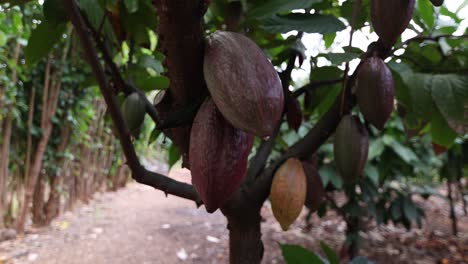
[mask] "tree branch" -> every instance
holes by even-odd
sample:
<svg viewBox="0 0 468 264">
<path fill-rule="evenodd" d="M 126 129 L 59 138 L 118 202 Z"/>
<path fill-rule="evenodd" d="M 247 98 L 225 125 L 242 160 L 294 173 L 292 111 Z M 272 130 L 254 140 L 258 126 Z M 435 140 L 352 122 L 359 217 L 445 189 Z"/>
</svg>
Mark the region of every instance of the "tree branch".
<svg viewBox="0 0 468 264">
<path fill-rule="evenodd" d="M 433 36 L 417 36 L 409 39 L 403 42 L 392 50 L 392 54 L 393 53 L 397 50 L 411 43 L 412 42 L 421 42 L 429 40 L 432 41 L 438 41 L 442 38 L 468 38 L 468 34 L 457 36 L 449 34 L 441 34 L 443 35 Z"/>
<path fill-rule="evenodd" d="M 127 162 L 132 172 L 132 176 L 137 182 L 148 185 L 163 191 L 167 194 L 171 194 L 194 201 L 200 204 L 200 200 L 195 190 L 191 185 L 176 181 L 160 174 L 146 170 L 140 163 L 131 140 L 130 134 L 125 125 L 123 118 L 116 101 L 112 94 L 112 91 L 108 84 L 103 68 L 98 59 L 98 56 L 94 46 L 89 36 L 89 31 L 75 1 L 76 0 L 63 0 L 71 21 L 74 26 L 83 46 L 83 51 L 90 65 L 98 83 L 102 94 L 109 109 L 109 112 L 115 126 L 124 153 L 127 159 Z"/>
<path fill-rule="evenodd" d="M 339 83 L 343 81 L 343 78 L 338 78 L 340 79 L 328 80 L 327 80 L 312 82 L 294 91 L 293 94 L 294 97 L 298 97 L 308 91 L 310 92 L 311 91 L 316 88 L 321 87 L 319 86 L 331 85 Z"/>
</svg>

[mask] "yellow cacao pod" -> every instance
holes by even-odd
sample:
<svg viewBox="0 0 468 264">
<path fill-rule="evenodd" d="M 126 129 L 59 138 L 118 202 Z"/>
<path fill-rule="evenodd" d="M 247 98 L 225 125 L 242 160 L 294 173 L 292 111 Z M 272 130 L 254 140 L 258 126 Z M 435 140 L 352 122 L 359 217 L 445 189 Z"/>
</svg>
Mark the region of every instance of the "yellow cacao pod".
<svg viewBox="0 0 468 264">
<path fill-rule="evenodd" d="M 283 230 L 286 231 L 289 227 L 297 218 L 299 216 L 305 201 L 307 189 L 307 179 L 301 161 L 295 158 L 291 158 L 284 162 L 276 172 L 274 176 L 271 188 L 270 197 L 273 214 L 276 219 L 280 224 Z"/>
</svg>

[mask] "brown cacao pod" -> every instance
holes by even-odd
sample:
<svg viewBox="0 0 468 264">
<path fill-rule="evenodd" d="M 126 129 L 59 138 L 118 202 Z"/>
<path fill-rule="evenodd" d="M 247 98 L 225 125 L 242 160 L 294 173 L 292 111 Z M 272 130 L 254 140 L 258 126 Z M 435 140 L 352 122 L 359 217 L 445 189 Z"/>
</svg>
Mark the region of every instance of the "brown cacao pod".
<svg viewBox="0 0 468 264">
<path fill-rule="evenodd" d="M 276 71 L 261 49 L 250 39 L 238 33 L 218 31 L 207 37 L 204 61 L 204 75 L 211 97 L 224 117 L 234 126 L 249 133 L 262 137 L 270 136 L 281 117 L 283 109 L 284 99 L 281 82 Z"/>
<path fill-rule="evenodd" d="M 442 5 L 444 2 L 444 0 L 430 0 L 434 6 L 438 6 L 437 7 Z"/>
<path fill-rule="evenodd" d="M 217 210 L 238 188 L 244 179 L 246 172 L 248 156 L 253 144 L 253 136 L 235 128 L 228 122 L 223 117 L 212 100 L 209 97 L 202 105 L 198 111 L 191 130 L 189 154 L 192 178 L 192 183 L 203 201 L 207 211 L 211 213 Z"/>
<path fill-rule="evenodd" d="M 356 116 L 347 115 L 342 118 L 335 133 L 334 142 L 334 155 L 337 169 L 344 182 L 347 184 L 355 183 L 362 174 L 368 155 L 368 149 L 369 145 L 368 138 L 368 134 L 366 129 Z"/>
<path fill-rule="evenodd" d="M 275 173 L 271 187 L 270 197 L 273 214 L 282 227 L 282 229 L 286 231 L 289 227 L 296 219 L 299 216 L 305 201 L 307 181 L 301 161 L 295 158 L 291 158 L 284 162 Z"/>
<path fill-rule="evenodd" d="M 288 125 L 290 129 L 294 129 L 297 133 L 302 123 L 303 117 L 303 115 L 299 101 L 295 98 L 296 97 L 291 96 L 286 100 L 288 100 L 286 108 L 287 108 L 287 119 Z"/>
<path fill-rule="evenodd" d="M 381 39 L 385 47 L 389 48 L 393 46 L 399 37 L 407 27 L 412 17 L 415 5 L 415 0 L 371 0 L 371 19 L 374 30 Z"/>
<path fill-rule="evenodd" d="M 392 75 L 390 71 L 381 58 L 377 57 L 371 57 L 364 61 L 359 70 L 357 78 L 357 84 L 356 93 L 358 105 L 366 120 L 382 131 L 394 108 L 394 83 Z"/>
<path fill-rule="evenodd" d="M 320 176 L 316 168 L 312 162 L 308 161 L 303 161 L 302 163 L 305 173 L 307 180 L 307 190 L 305 202 L 306 207 L 312 212 L 317 211 L 323 201 L 325 194 L 325 190 Z"/>
</svg>

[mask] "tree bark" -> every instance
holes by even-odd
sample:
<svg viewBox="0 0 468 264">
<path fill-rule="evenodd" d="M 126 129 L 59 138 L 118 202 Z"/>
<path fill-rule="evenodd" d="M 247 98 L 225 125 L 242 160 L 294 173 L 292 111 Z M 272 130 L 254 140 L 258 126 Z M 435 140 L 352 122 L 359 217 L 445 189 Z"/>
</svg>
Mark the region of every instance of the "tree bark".
<svg viewBox="0 0 468 264">
<path fill-rule="evenodd" d="M 458 234 L 458 229 L 457 218 L 455 210 L 455 206 L 453 197 L 452 184 L 450 181 L 450 179 L 447 179 L 447 191 L 448 189 L 447 197 L 449 201 L 450 209 L 450 217 L 452 221 L 452 234 L 455 236 L 459 235 Z"/>
<path fill-rule="evenodd" d="M 251 208 L 243 210 L 236 210 L 226 214 L 228 222 L 227 228 L 229 231 L 229 254 L 230 264 L 259 264 L 262 260 L 264 249 L 261 237 L 261 218 L 259 210 Z"/>
<path fill-rule="evenodd" d="M 55 175 L 51 175 L 51 179 L 49 196 L 44 208 L 45 220 L 45 224 L 49 224 L 59 213 L 60 199 L 60 189 L 62 188 L 64 175 L 64 170 L 60 169 Z M 67 122 L 61 129 L 60 139 L 61 141 L 59 145 L 56 150 L 56 153 L 62 153 L 66 150 L 69 143 L 70 136 L 71 130 L 70 124 Z M 65 164 L 64 163 L 65 158 L 62 156 L 56 161 L 57 165 L 61 166 L 63 168 Z"/>
<path fill-rule="evenodd" d="M 10 145 L 12 125 L 12 115 L 10 110 L 8 110 L 7 116 L 4 122 L 4 126 L 2 130 L 3 134 L 3 138 L 1 147 L 0 166 L 0 229 L 3 225 L 3 218 L 5 213 L 5 209 L 7 193 L 7 180 L 9 172 L 9 159 Z"/>
<path fill-rule="evenodd" d="M 39 177 L 39 179 L 35 187 L 32 202 L 33 200 L 32 217 L 33 223 L 37 226 L 44 226 L 45 224 L 45 220 L 44 207 L 45 203 L 44 198 L 45 186 L 46 184 L 42 178 L 45 178 L 43 177 Z"/>
<path fill-rule="evenodd" d="M 4 121 L 4 125 L 2 133 L 4 133 L 3 141 L 2 145 L 0 161 L 0 227 L 3 226 L 4 208 L 5 208 L 7 188 L 6 190 L 7 180 L 9 172 L 9 156 L 11 139 L 12 123 L 13 117 L 11 111 L 13 106 L 8 104 L 7 111 L 7 115 Z M 19 42 L 17 42 L 14 49 L 13 56 L 13 60 L 16 66 L 18 62 L 20 54 L 21 46 Z M 18 79 L 18 74 L 15 66 L 14 68 L 13 66 L 11 80 L 12 86 L 16 86 Z M 2 95 L 3 98 L 3 92 Z"/>
</svg>

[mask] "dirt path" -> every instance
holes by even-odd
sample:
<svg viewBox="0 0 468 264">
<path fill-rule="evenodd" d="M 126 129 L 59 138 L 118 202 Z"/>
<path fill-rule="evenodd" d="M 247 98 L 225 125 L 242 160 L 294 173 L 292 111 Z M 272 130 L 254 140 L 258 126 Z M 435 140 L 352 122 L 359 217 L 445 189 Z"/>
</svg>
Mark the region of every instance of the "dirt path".
<svg viewBox="0 0 468 264">
<path fill-rule="evenodd" d="M 97 194 L 91 203 L 61 216 L 49 227 L 37 230 L 34 234 L 29 234 L 24 237 L 0 243 L 0 264 L 8 263 L 71 264 L 134 264 L 152 263 L 161 264 L 192 263 L 227 263 L 227 252 L 228 239 L 225 220 L 221 213 L 208 214 L 202 209 L 197 209 L 193 203 L 173 196 L 165 197 L 163 193 L 142 185 L 132 183 L 126 188 L 114 193 Z M 368 238 L 362 253 L 378 263 L 430 263 L 459 254 L 459 245 L 468 245 L 466 228 L 463 228 L 461 238 L 455 239 L 443 232 L 431 230 L 414 230 L 408 233 L 404 228 L 388 227 L 373 228 L 364 235 Z M 289 232 L 281 232 L 267 204 L 261 212 L 266 221 L 262 225 L 265 248 L 264 264 L 282 263 L 277 242 L 298 244 L 318 250 L 318 241 L 324 240 L 337 250 L 344 239 L 345 224 L 333 214 L 323 220 L 313 219 L 314 229 L 303 232 L 304 221 L 297 221 Z M 189 181 L 186 172 L 179 170 L 171 175 L 177 179 Z M 439 219 L 447 213 L 444 208 L 436 211 Z M 466 217 L 461 219 L 463 226 L 468 226 Z"/>
</svg>

